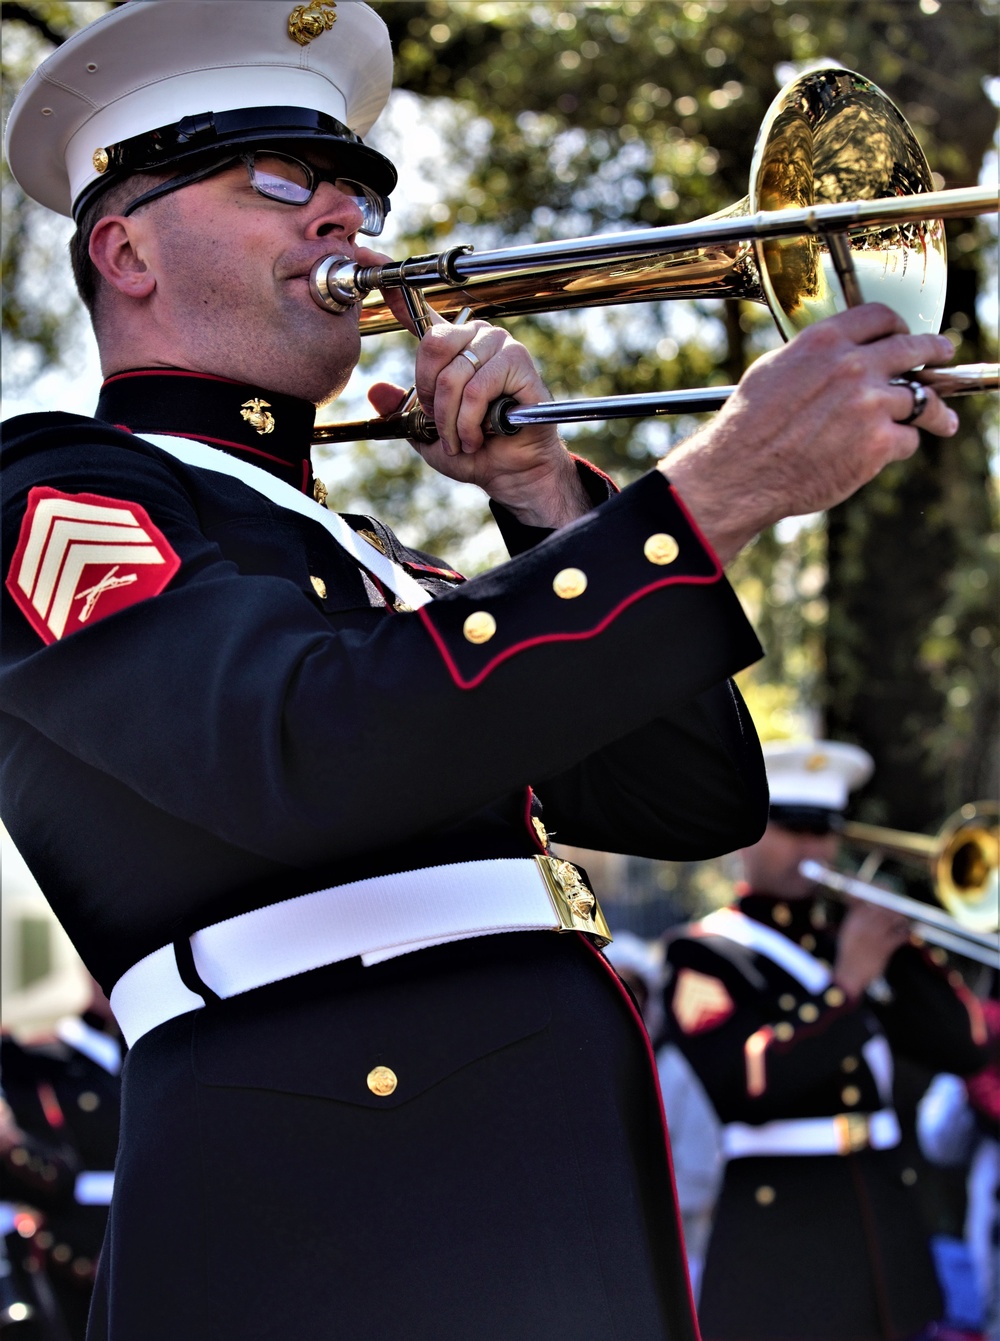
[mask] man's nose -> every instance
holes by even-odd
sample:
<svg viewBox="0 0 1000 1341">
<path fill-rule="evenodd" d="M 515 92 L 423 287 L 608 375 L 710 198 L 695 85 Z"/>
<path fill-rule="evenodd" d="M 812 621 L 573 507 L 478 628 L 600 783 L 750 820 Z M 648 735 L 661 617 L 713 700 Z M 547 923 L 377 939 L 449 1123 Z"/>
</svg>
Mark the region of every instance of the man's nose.
<svg viewBox="0 0 1000 1341">
<path fill-rule="evenodd" d="M 309 207 L 310 217 L 306 232 L 308 238 L 322 238 L 334 233 L 348 237 L 356 234 L 364 220 L 362 211 L 354 197 L 344 193 L 331 182 L 324 180 L 319 183 Z"/>
</svg>

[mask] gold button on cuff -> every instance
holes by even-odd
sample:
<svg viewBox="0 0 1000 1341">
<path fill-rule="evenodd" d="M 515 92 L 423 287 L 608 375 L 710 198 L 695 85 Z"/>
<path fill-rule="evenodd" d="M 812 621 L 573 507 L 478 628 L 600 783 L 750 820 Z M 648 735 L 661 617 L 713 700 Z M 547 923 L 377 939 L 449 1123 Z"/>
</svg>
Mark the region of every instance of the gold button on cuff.
<svg viewBox="0 0 1000 1341">
<path fill-rule="evenodd" d="M 796 998 L 789 993 L 783 993 L 778 999 L 778 1005 L 784 1011 L 790 1011 L 794 1009 L 796 1005 Z"/>
<path fill-rule="evenodd" d="M 650 562 L 657 565 L 668 565 L 676 559 L 679 553 L 679 544 L 673 536 L 665 533 L 655 533 L 646 540 L 643 549 L 644 556 Z"/>
<path fill-rule="evenodd" d="M 373 1094 L 380 1097 L 386 1097 L 394 1092 L 398 1083 L 395 1073 L 388 1067 L 379 1064 L 368 1073 L 367 1080 L 368 1087 Z"/>
<path fill-rule="evenodd" d="M 794 1027 L 787 1021 L 782 1021 L 774 1026 L 774 1035 L 777 1040 L 782 1042 L 789 1041 L 794 1035 Z"/>
<path fill-rule="evenodd" d="M 852 1055 L 848 1055 L 843 1058 L 840 1065 L 843 1072 L 850 1074 L 857 1070 L 859 1065 L 859 1061 L 857 1057 Z"/>
<path fill-rule="evenodd" d="M 847 1085 L 841 1092 L 841 1098 L 844 1104 L 848 1106 L 855 1106 L 860 1100 L 861 1094 L 859 1088 L 853 1085 Z"/>
<path fill-rule="evenodd" d="M 325 582 L 319 577 L 310 574 L 310 581 L 318 596 L 322 599 L 326 599 L 327 593 L 327 588 Z"/>
<path fill-rule="evenodd" d="M 800 1019 L 807 1023 L 815 1022 L 818 1018 L 820 1013 L 818 1008 L 813 1002 L 806 1002 L 799 1008 L 798 1013 Z"/>
<path fill-rule="evenodd" d="M 755 1192 L 755 1199 L 760 1206 L 769 1206 L 775 1201 L 776 1195 L 774 1188 L 768 1185 L 760 1185 Z"/>
<path fill-rule="evenodd" d="M 824 994 L 824 1001 L 830 1006 L 836 1008 L 842 1006 L 846 999 L 845 994 L 842 989 L 837 986 L 831 986 Z"/>
<path fill-rule="evenodd" d="M 470 643 L 479 644 L 487 642 L 494 636 L 497 627 L 495 618 L 486 611 L 476 611 L 468 616 L 463 625 L 463 635 Z"/>
<path fill-rule="evenodd" d="M 556 595 L 562 599 L 573 599 L 583 594 L 587 587 L 588 581 L 586 574 L 579 568 L 570 567 L 560 571 L 553 580 L 553 589 Z"/>
</svg>

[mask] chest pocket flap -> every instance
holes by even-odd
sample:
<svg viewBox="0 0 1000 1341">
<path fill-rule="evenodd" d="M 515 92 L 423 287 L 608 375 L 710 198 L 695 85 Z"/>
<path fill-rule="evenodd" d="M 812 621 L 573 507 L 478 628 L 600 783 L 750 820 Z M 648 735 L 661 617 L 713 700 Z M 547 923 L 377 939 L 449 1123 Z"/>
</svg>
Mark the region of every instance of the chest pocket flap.
<svg viewBox="0 0 1000 1341">
<path fill-rule="evenodd" d="M 538 968 L 509 963 L 456 965 L 453 945 L 346 973 L 341 965 L 267 987 L 200 1012 L 195 1030 L 194 1059 L 196 1078 L 205 1085 L 262 1089 L 323 1098 L 374 1108 L 399 1107 L 461 1069 L 498 1050 L 541 1031 L 548 1023 L 551 1008 Z M 424 962 L 432 957 L 444 957 L 447 968 L 431 974 Z M 379 1068 L 387 1069 L 396 1083 L 389 1093 L 384 1092 L 392 1082 Z"/>
</svg>

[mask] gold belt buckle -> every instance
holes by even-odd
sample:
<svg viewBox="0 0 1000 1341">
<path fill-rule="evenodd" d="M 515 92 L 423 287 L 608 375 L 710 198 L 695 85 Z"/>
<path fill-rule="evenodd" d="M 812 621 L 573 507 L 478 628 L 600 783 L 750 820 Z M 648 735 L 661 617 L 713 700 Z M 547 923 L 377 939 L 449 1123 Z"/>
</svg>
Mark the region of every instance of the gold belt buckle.
<svg viewBox="0 0 1000 1341">
<path fill-rule="evenodd" d="M 859 1151 L 868 1148 L 870 1141 L 870 1123 L 867 1115 L 855 1113 L 839 1114 L 833 1118 L 837 1135 L 838 1153 L 842 1155 Z"/>
<path fill-rule="evenodd" d="M 600 948 L 610 943 L 612 936 L 596 897 L 588 885 L 586 873 L 567 860 L 540 854 L 534 857 L 556 915 L 559 932 L 577 931 L 589 934 Z"/>
</svg>

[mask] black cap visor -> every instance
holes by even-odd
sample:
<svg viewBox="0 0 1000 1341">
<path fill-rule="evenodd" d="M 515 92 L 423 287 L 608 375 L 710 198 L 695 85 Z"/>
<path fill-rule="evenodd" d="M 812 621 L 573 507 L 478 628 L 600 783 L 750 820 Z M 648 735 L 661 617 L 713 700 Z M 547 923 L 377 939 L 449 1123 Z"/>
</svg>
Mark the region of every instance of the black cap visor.
<svg viewBox="0 0 1000 1341">
<path fill-rule="evenodd" d="M 830 833 L 839 833 L 843 827 L 844 819 L 842 813 L 825 807 L 783 804 L 772 804 L 769 808 L 769 821 L 791 832 L 821 836 Z"/>
<path fill-rule="evenodd" d="M 109 161 L 106 171 L 83 191 L 73 206 L 76 220 L 94 199 L 111 185 L 139 172 L 169 168 L 234 146 L 289 145 L 311 143 L 335 146 L 339 175 L 355 180 L 388 198 L 398 179 L 393 163 L 366 145 L 347 126 L 327 114 L 310 109 L 290 107 L 246 108 L 222 113 L 204 112 L 104 148 Z"/>
</svg>

